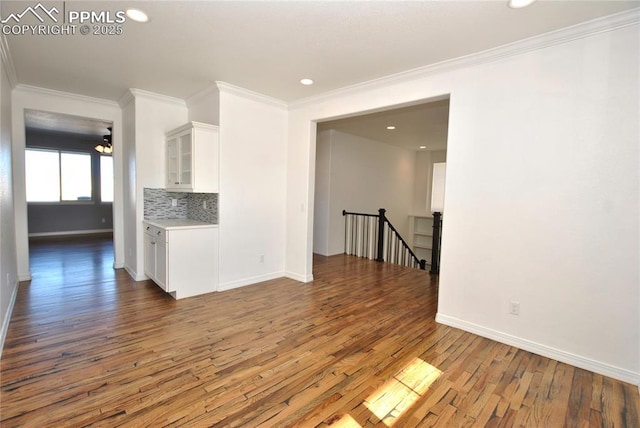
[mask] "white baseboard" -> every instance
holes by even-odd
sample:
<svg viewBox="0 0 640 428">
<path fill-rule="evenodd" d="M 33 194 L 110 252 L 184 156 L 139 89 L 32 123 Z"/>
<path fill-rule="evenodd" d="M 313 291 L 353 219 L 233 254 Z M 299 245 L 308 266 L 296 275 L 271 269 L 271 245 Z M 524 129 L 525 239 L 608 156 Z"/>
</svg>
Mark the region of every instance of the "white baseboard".
<svg viewBox="0 0 640 428">
<path fill-rule="evenodd" d="M 314 249 L 313 253 L 316 254 L 326 257 L 329 257 L 337 255 L 345 254 L 344 248 L 339 250 L 322 252 L 323 251 L 315 251 Z"/>
<path fill-rule="evenodd" d="M 313 281 L 313 274 L 303 275 L 288 271 L 283 274 L 288 278 L 293 279 L 300 282 L 307 283 Z"/>
<path fill-rule="evenodd" d="M 148 279 L 145 275 L 141 275 L 139 276 L 135 270 L 128 265 L 124 263 L 123 267 L 125 270 L 130 276 L 134 281 L 143 281 L 147 279 Z"/>
<path fill-rule="evenodd" d="M 18 288 L 18 284 L 17 282 L 13 284 L 13 290 L 7 310 L 4 318 L 2 322 L 2 327 L 0 333 L 0 359 L 1 359 L 5 341 L 12 313 L 15 303 L 17 295 Z"/>
<path fill-rule="evenodd" d="M 29 233 L 27 237 L 49 237 L 59 236 L 82 235 L 89 235 L 94 234 L 109 233 L 113 232 L 113 229 L 94 229 L 92 230 L 85 230 L 63 231 L 52 232 L 34 233 Z"/>
<path fill-rule="evenodd" d="M 438 313 L 435 318 L 436 322 L 446 325 L 464 330 L 478 335 L 546 357 L 587 370 L 639 386 L 640 391 L 640 373 L 636 373 L 632 371 L 597 361 L 565 351 L 531 341 L 472 323 L 453 317 Z"/>
<path fill-rule="evenodd" d="M 251 277 L 219 284 L 218 287 L 218 291 L 225 291 L 261 282 L 283 277 L 286 275 L 282 272 L 275 272 L 267 274 Z"/>
<path fill-rule="evenodd" d="M 18 281 L 21 282 L 25 281 L 29 281 L 33 278 L 32 277 L 29 271 L 27 274 L 18 274 Z"/>
</svg>

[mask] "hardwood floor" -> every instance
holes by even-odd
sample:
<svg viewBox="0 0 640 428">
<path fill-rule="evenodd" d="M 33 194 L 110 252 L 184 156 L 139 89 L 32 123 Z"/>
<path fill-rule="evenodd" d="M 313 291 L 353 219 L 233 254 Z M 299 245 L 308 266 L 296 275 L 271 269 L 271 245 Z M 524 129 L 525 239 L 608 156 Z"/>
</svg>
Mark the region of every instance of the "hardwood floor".
<svg viewBox="0 0 640 428">
<path fill-rule="evenodd" d="M 284 278 L 229 291 L 175 301 L 150 282 L 134 282 L 124 271 L 111 269 L 112 250 L 108 243 L 97 241 L 92 244 L 58 243 L 33 246 L 32 281 L 20 285 L 1 361 L 0 421 L 2 426 L 88 426 L 295 426 L 304 427 L 433 426 L 638 427 L 640 401 L 637 387 L 435 323 L 438 284 L 425 272 L 347 256 L 315 257 L 314 283 L 303 284 Z"/>
</svg>

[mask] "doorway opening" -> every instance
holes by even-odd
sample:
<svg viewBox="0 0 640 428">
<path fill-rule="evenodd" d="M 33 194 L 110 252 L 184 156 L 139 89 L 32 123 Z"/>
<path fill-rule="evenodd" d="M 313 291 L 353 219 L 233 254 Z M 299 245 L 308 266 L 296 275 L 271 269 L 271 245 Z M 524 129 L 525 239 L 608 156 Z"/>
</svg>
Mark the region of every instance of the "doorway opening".
<svg viewBox="0 0 640 428">
<path fill-rule="evenodd" d="M 444 96 L 409 105 L 397 106 L 381 111 L 319 122 L 317 126 L 316 145 L 316 167 L 314 205 L 313 252 L 324 257 L 345 253 L 345 222 L 342 210 L 357 213 L 377 214 L 380 208 L 386 209 L 386 215 L 419 259 L 425 259 L 429 271 L 432 259 L 433 241 L 432 237 L 433 211 L 431 206 L 434 165 L 446 162 L 449 116 L 449 96 Z"/>
<path fill-rule="evenodd" d="M 37 110 L 25 109 L 25 169 L 28 237 L 30 258 L 36 255 L 41 269 L 44 265 L 47 276 L 56 276 L 50 268 L 55 265 L 66 272 L 84 263 L 92 263 L 93 269 L 100 268 L 107 274 L 113 270 L 115 256 L 113 245 L 113 222 L 114 176 L 112 155 L 103 151 L 106 141 L 111 142 L 112 121 L 103 120 Z M 78 256 L 85 245 L 92 245 L 94 255 L 88 260 Z M 76 256 L 67 257 L 69 253 L 61 249 L 72 247 Z M 101 152 L 95 149 L 100 145 L 104 145 Z M 31 273 L 38 276 L 39 268 Z"/>
</svg>

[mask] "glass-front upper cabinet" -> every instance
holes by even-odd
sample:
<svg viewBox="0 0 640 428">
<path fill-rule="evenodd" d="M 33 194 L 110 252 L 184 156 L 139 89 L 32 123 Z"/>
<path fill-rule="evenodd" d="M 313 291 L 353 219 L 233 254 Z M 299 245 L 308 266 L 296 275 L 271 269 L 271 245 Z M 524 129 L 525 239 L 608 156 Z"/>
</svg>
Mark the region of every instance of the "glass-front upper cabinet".
<svg viewBox="0 0 640 428">
<path fill-rule="evenodd" d="M 219 183 L 219 126 L 195 122 L 191 122 L 181 127 L 170 131 L 166 136 L 166 189 L 173 191 L 208 193 L 218 193 Z"/>
<path fill-rule="evenodd" d="M 171 187 L 180 184 L 179 174 L 178 147 L 178 137 L 172 137 L 167 139 L 166 145 L 167 151 L 167 187 Z"/>
</svg>

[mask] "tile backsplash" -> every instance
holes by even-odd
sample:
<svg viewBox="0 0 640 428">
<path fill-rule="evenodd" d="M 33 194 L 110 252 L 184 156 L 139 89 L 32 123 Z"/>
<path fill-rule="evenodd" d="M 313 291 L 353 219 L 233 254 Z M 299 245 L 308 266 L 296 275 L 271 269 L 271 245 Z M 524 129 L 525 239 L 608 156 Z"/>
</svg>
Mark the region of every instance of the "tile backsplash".
<svg viewBox="0 0 640 428">
<path fill-rule="evenodd" d="M 210 193 L 195 193 L 169 192 L 164 189 L 150 188 L 143 188 L 144 208 L 144 219 L 153 219 L 186 218 L 216 224 L 218 223 L 218 194 Z M 176 199 L 177 207 L 171 204 L 172 199 Z"/>
</svg>

